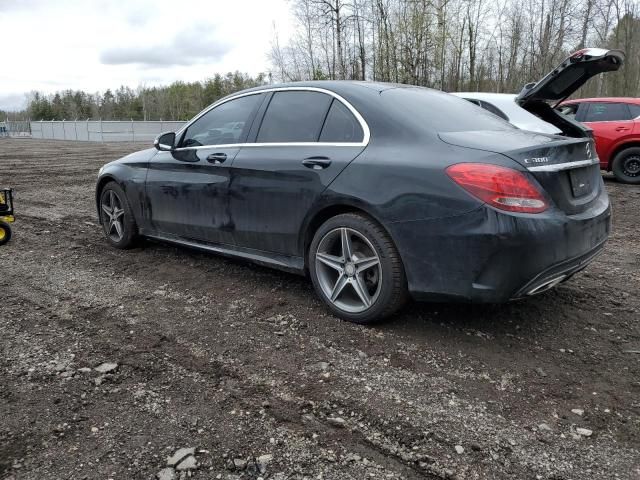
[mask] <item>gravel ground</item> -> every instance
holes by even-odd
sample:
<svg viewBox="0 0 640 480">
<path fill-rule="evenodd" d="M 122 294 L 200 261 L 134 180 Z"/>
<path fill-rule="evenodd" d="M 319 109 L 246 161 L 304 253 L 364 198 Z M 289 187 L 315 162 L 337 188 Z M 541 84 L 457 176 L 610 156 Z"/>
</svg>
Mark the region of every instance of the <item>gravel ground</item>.
<svg viewBox="0 0 640 480">
<path fill-rule="evenodd" d="M 453 479 L 640 479 L 640 188 L 605 180 L 614 207 L 614 230 L 606 250 L 589 268 L 564 285 L 532 299 L 500 306 L 411 304 L 387 323 L 368 328 L 339 321 L 324 310 L 307 279 L 232 260 L 151 242 L 128 252 L 109 248 L 95 219 L 94 184 L 99 166 L 141 146 L 13 139 L 0 141 L 0 182 L 14 187 L 17 219 L 12 243 L 0 248 L 0 293 L 2 300 L 0 359 L 0 478 L 43 479 L 280 479 L 448 478 Z"/>
</svg>

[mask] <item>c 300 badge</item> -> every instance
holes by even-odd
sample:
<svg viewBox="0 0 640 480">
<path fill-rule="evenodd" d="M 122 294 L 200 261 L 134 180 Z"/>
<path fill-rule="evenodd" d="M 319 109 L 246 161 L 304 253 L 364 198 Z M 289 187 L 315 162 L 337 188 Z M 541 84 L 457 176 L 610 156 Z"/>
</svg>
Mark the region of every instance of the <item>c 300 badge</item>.
<svg viewBox="0 0 640 480">
<path fill-rule="evenodd" d="M 544 156 L 546 157 L 535 157 L 524 159 L 524 163 L 527 164 L 536 164 L 545 163 L 549 162 L 549 157 Z"/>
</svg>

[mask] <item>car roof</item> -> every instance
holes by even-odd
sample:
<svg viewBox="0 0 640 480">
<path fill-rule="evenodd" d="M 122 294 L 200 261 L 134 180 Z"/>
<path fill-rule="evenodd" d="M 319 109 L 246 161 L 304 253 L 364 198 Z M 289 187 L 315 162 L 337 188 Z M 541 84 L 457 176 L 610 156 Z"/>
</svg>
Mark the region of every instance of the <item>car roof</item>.
<svg viewBox="0 0 640 480">
<path fill-rule="evenodd" d="M 513 101 L 517 94 L 502 93 L 476 92 L 449 92 L 456 96 L 469 98 L 483 100 L 481 99 L 492 100 L 501 99 Z"/>
<path fill-rule="evenodd" d="M 344 80 L 318 80 L 314 81 L 301 81 L 261 85 L 232 94 L 233 95 L 241 93 L 281 88 L 304 87 L 320 88 L 332 91 L 339 94 L 344 93 L 353 93 L 365 91 L 381 92 L 387 89 L 413 87 L 412 85 L 386 83 L 382 82 L 357 81 Z"/>
<path fill-rule="evenodd" d="M 620 103 L 625 103 L 640 104 L 640 98 L 630 97 L 602 97 L 598 98 L 584 98 L 568 100 L 562 103 L 565 104 L 570 104 L 575 103 L 586 102 L 599 103 L 597 102 L 605 103 L 609 103 L 613 102 Z"/>
</svg>

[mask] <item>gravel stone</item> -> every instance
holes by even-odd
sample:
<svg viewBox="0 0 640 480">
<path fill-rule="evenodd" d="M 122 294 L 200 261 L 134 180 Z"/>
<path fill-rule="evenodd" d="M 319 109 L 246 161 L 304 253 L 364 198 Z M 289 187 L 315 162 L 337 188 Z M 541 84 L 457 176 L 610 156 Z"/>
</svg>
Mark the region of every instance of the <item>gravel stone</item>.
<svg viewBox="0 0 640 480">
<path fill-rule="evenodd" d="M 194 455 L 195 451 L 195 447 L 189 447 L 185 448 L 181 448 L 176 451 L 173 455 L 167 458 L 167 466 L 175 466 L 182 460 L 186 457 L 190 455 Z"/>
<path fill-rule="evenodd" d="M 102 374 L 110 373 L 115 371 L 118 367 L 118 364 L 116 363 L 109 362 L 105 362 L 94 368 L 94 370 Z"/>
<path fill-rule="evenodd" d="M 346 422 L 343 418 L 339 417 L 331 417 L 327 419 L 327 422 L 333 426 L 340 428 L 344 428 L 346 426 Z"/>
<path fill-rule="evenodd" d="M 157 480 L 176 480 L 176 474 L 173 468 L 167 467 L 159 471 L 156 475 Z"/>
<path fill-rule="evenodd" d="M 233 460 L 233 464 L 236 470 L 243 470 L 245 469 L 247 465 L 247 461 L 245 459 L 239 458 L 237 458 Z"/>
<path fill-rule="evenodd" d="M 197 468 L 197 462 L 194 456 L 190 455 L 185 458 L 177 465 L 176 470 L 181 471 L 192 470 Z"/>
<path fill-rule="evenodd" d="M 273 455 L 269 454 L 258 456 L 256 460 L 260 473 L 265 473 L 268 465 L 273 459 Z"/>
</svg>

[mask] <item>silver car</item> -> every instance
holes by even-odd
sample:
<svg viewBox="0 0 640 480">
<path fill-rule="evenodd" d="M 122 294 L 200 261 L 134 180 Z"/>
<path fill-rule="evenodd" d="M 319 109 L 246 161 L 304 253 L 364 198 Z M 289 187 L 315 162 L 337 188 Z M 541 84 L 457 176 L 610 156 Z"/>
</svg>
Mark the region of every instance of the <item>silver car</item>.
<svg viewBox="0 0 640 480">
<path fill-rule="evenodd" d="M 453 92 L 450 94 L 463 98 L 508 121 L 515 126 L 521 129 L 536 132 L 550 134 L 559 134 L 562 132 L 558 128 L 546 122 L 519 106 L 516 102 L 517 94 L 488 93 L 478 92 Z"/>
</svg>

